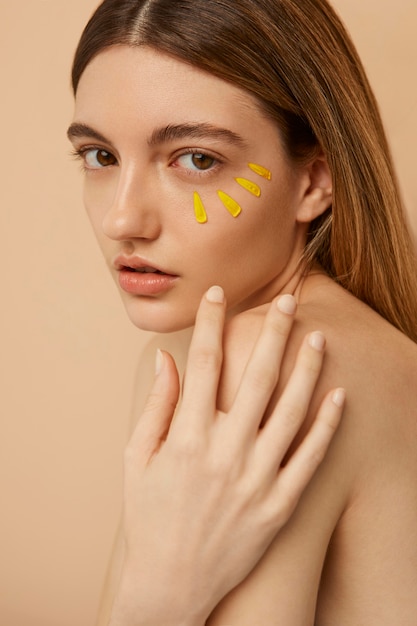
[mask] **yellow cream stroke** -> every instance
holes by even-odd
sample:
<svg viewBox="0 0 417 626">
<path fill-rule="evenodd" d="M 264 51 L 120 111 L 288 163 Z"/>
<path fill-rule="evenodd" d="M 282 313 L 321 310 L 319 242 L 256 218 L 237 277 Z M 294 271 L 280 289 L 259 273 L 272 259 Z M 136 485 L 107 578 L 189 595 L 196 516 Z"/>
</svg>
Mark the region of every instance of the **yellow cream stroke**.
<svg viewBox="0 0 417 626">
<path fill-rule="evenodd" d="M 244 178 L 235 178 L 235 181 L 241 186 L 247 190 L 253 195 L 259 198 L 261 194 L 261 190 L 259 186 L 255 183 L 251 181 Z"/>
<path fill-rule="evenodd" d="M 202 201 L 200 196 L 199 196 L 198 192 L 194 192 L 194 208 L 195 216 L 198 222 L 202 224 L 206 223 L 207 221 L 207 215 Z"/>
<path fill-rule="evenodd" d="M 226 193 L 218 189 L 217 193 L 221 201 L 230 214 L 235 218 L 241 213 L 242 209 L 238 202 Z M 203 224 L 208 221 L 207 213 L 206 213 L 203 202 L 199 194 L 195 190 L 194 195 L 194 211 L 197 222 Z M 239 185 L 258 198 L 261 196 L 261 189 L 258 184 L 245 178 L 238 177 L 234 179 Z M 252 171 L 269 181 L 273 178 L 271 172 L 266 168 L 260 165 L 249 162 L 248 166 Z"/>
<path fill-rule="evenodd" d="M 272 176 L 271 172 L 266 168 L 260 165 L 252 163 L 247 164 L 252 171 L 268 180 L 271 180 Z"/>
<path fill-rule="evenodd" d="M 220 190 L 217 192 L 220 199 L 225 207 L 229 212 L 235 218 L 240 214 L 242 210 L 239 204 L 231 197 L 223 191 Z"/>
</svg>

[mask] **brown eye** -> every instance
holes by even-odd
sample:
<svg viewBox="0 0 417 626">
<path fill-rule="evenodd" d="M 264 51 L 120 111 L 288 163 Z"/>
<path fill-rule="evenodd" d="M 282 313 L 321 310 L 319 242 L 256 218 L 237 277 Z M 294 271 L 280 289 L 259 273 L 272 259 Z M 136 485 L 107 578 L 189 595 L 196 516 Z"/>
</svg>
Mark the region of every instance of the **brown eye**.
<svg viewBox="0 0 417 626">
<path fill-rule="evenodd" d="M 97 153 L 97 159 L 98 163 L 103 166 L 113 165 L 117 162 L 116 161 L 115 157 L 110 153 L 104 150 L 99 150 Z"/>
<path fill-rule="evenodd" d="M 195 167 L 200 170 L 206 170 L 213 166 L 215 159 L 205 154 L 196 153 L 192 155 L 192 162 Z"/>
<path fill-rule="evenodd" d="M 117 164 L 117 161 L 113 154 L 105 150 L 92 149 L 87 151 L 86 151 L 84 155 L 85 161 L 87 167 L 93 169 L 97 169 Z"/>
</svg>

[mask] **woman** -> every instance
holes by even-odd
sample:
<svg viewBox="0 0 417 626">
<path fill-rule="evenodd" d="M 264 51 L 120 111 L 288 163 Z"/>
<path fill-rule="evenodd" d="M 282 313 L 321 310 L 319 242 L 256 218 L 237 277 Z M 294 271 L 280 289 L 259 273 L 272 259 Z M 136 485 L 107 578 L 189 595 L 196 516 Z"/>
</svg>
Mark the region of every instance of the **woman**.
<svg viewBox="0 0 417 626">
<path fill-rule="evenodd" d="M 152 535 L 139 517 L 132 520 L 137 491 L 143 508 L 161 512 L 153 500 L 156 486 L 172 475 L 169 485 L 178 496 L 177 476 L 190 476 L 198 465 L 202 444 L 193 427 L 175 458 L 151 484 L 136 475 L 141 436 L 134 435 L 128 456 L 126 511 L 127 555 L 111 624 L 270 624 L 301 625 L 414 624 L 417 606 L 417 540 L 416 459 L 417 289 L 414 256 L 377 107 L 359 59 L 337 16 L 324 0 L 148 0 L 105 0 L 95 13 L 81 38 L 73 66 L 73 85 L 76 96 L 75 119 L 68 132 L 86 171 L 85 202 L 92 224 L 132 322 L 141 328 L 169 334 L 158 342 L 184 363 L 199 300 L 210 285 L 220 284 L 226 296 L 227 320 L 224 337 L 224 355 L 217 397 L 218 410 L 233 413 L 234 401 L 246 365 L 272 300 L 284 293 L 293 295 L 298 305 L 296 320 L 284 356 L 278 384 L 275 376 L 255 376 L 255 388 L 275 389 L 261 425 L 262 436 L 272 431 L 296 354 L 306 333 L 319 355 L 324 347 L 319 327 L 328 340 L 327 358 L 306 419 L 289 452 L 298 449 L 326 391 L 342 382 L 349 396 L 345 417 L 326 458 L 302 496 L 293 516 L 275 538 L 256 525 L 262 545 L 243 557 L 236 580 L 228 573 L 209 584 L 210 577 L 192 567 L 197 553 L 189 534 L 192 524 L 178 523 L 177 544 L 165 577 L 154 576 L 158 540 L 148 550 L 139 537 Z M 213 351 L 206 347 L 197 359 L 191 346 L 192 370 L 206 372 Z M 217 571 L 226 571 L 231 553 L 243 545 L 229 528 L 230 542 Z M 152 518 L 161 538 L 173 510 Z M 221 526 L 223 508 L 207 504 L 215 529 Z M 239 454 L 232 454 L 232 471 L 240 472 Z M 161 356 L 158 369 L 172 368 L 167 356 Z M 151 441 L 165 439 L 167 425 Z M 289 411 L 298 427 L 300 411 Z M 178 584 L 174 584 L 175 558 L 178 562 Z M 184 398 L 194 397 L 188 388 L 186 375 Z M 201 534 L 198 548 L 207 545 Z"/>
</svg>

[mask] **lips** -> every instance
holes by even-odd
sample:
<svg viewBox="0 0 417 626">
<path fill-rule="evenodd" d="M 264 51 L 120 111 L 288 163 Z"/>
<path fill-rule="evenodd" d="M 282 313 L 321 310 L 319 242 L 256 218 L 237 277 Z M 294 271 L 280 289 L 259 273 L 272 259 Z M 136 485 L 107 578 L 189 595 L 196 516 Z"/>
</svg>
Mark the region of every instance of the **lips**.
<svg viewBox="0 0 417 626">
<path fill-rule="evenodd" d="M 127 267 L 126 269 L 134 272 L 143 273 L 148 273 L 163 274 L 165 273 L 155 268 L 149 266 L 145 266 L 143 267 L 135 268 L 131 268 Z"/>
<path fill-rule="evenodd" d="M 152 263 L 151 261 L 138 256 L 132 256 L 120 255 L 115 258 L 113 264 L 114 268 L 118 271 L 124 270 L 142 273 L 149 273 L 162 274 L 175 276 L 164 268 Z"/>
<path fill-rule="evenodd" d="M 122 290 L 134 296 L 155 296 L 160 295 L 172 288 L 177 280 L 179 276 L 167 272 L 163 269 L 139 257 L 128 257 L 121 255 L 114 260 L 114 266 L 118 273 L 119 284 Z"/>
</svg>

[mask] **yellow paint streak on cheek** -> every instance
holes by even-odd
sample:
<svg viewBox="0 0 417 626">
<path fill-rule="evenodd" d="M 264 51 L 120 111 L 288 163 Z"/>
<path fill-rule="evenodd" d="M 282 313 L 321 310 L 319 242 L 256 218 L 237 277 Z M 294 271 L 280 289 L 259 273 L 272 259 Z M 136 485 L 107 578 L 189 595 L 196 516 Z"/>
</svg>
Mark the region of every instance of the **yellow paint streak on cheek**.
<svg viewBox="0 0 417 626">
<path fill-rule="evenodd" d="M 259 198 L 261 195 L 261 190 L 259 186 L 255 183 L 244 178 L 235 178 L 235 181 L 241 186 L 250 192 L 250 193 Z"/>
<path fill-rule="evenodd" d="M 248 165 L 251 170 L 268 180 L 271 180 L 272 176 L 271 172 L 266 168 L 257 164 L 249 163 Z"/>
<path fill-rule="evenodd" d="M 242 210 L 239 204 L 232 198 L 227 194 L 222 191 L 217 191 L 218 195 L 225 207 L 229 212 L 235 218 L 240 214 Z"/>
<path fill-rule="evenodd" d="M 194 192 L 194 208 L 195 216 L 198 222 L 202 224 L 206 223 L 207 221 L 207 215 L 202 201 L 201 198 L 197 192 Z"/>
</svg>

